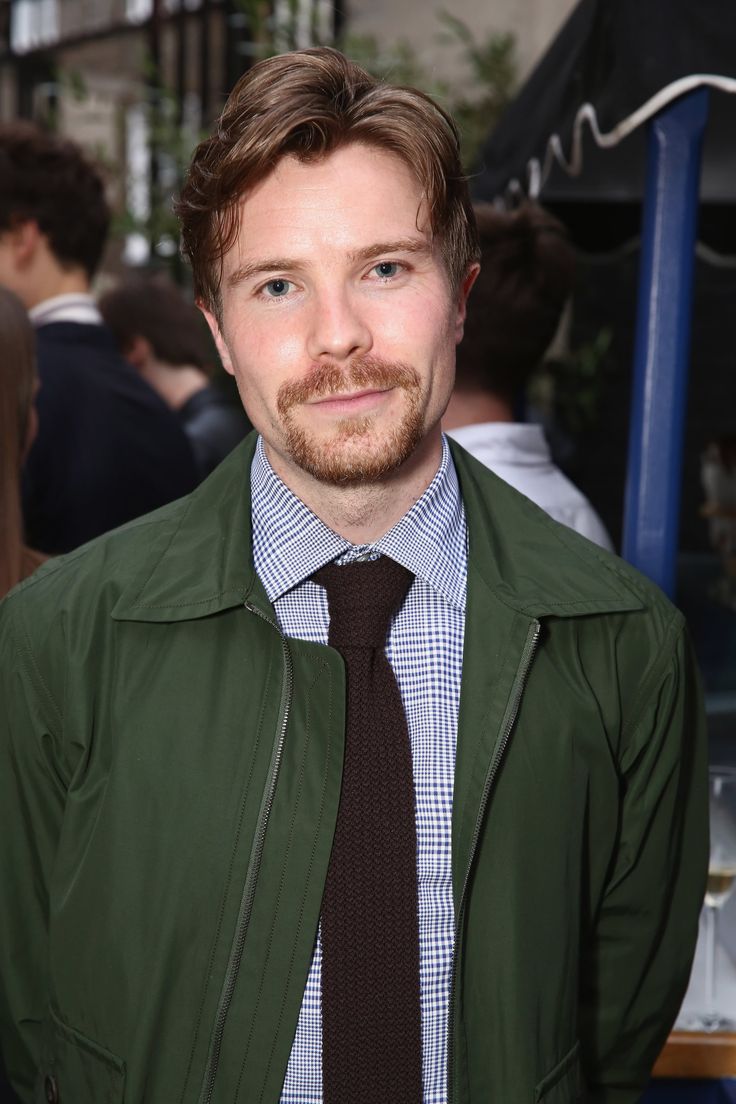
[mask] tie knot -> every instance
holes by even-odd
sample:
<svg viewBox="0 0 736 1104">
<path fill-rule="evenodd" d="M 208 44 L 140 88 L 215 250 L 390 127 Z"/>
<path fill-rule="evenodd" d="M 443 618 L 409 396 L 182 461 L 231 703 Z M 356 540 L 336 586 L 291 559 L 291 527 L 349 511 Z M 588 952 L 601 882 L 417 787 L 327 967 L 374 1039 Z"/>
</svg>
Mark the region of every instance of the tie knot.
<svg viewBox="0 0 736 1104">
<path fill-rule="evenodd" d="M 392 616 L 397 612 L 407 594 L 414 577 L 410 571 L 388 557 L 382 556 L 376 560 L 355 562 L 341 566 L 331 563 L 314 573 L 312 578 L 326 589 L 330 615 L 329 644 L 338 648 L 345 647 L 384 648 Z"/>
</svg>

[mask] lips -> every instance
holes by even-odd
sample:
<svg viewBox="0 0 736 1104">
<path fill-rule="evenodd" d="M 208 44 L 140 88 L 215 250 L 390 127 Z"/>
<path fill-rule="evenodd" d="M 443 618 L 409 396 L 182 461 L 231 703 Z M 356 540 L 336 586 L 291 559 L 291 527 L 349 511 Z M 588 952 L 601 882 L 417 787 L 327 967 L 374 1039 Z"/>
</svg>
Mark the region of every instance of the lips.
<svg viewBox="0 0 736 1104">
<path fill-rule="evenodd" d="M 304 378 L 282 384 L 277 396 L 277 407 L 280 415 L 285 418 L 293 407 L 308 405 L 335 410 L 339 404 L 346 409 L 354 409 L 363 404 L 368 405 L 371 398 L 396 388 L 402 388 L 409 392 L 419 391 L 419 380 L 415 369 L 407 364 L 388 362 L 368 354 L 352 362 L 347 368 L 332 363 L 320 364 Z M 356 390 L 345 390 L 351 387 Z"/>
<path fill-rule="evenodd" d="M 318 414 L 322 412 L 326 416 L 334 415 L 340 417 L 361 416 L 371 413 L 383 404 L 384 398 L 392 392 L 393 388 L 364 388 L 359 391 L 330 394 L 309 400 L 306 405 L 309 409 Z"/>
<path fill-rule="evenodd" d="M 332 394 L 314 399 L 307 405 L 328 405 L 331 403 L 349 402 L 359 400 L 366 397 L 387 393 L 385 392 L 391 388 L 374 388 L 353 392 Z"/>
</svg>

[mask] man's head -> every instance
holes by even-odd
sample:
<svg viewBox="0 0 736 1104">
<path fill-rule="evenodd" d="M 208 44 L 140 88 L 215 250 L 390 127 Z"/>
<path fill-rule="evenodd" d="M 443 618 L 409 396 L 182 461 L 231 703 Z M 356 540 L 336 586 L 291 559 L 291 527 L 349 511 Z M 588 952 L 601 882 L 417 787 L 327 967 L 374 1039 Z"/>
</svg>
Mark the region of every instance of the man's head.
<svg viewBox="0 0 736 1104">
<path fill-rule="evenodd" d="M 283 469 L 299 469 L 326 483 L 348 485 L 379 481 L 402 465 L 438 423 L 451 389 L 455 344 L 461 334 L 465 296 L 475 274 L 476 239 L 472 211 L 460 163 L 455 124 L 421 92 L 383 85 L 334 50 L 321 49 L 275 57 L 254 67 L 233 90 L 215 135 L 198 147 L 178 206 L 185 250 L 192 262 L 196 291 L 215 335 L 226 368 L 235 373 L 248 414 L 265 439 L 269 455 Z"/>
<path fill-rule="evenodd" d="M 140 358 L 150 356 L 172 368 L 195 367 L 209 374 L 212 370 L 214 354 L 206 327 L 201 314 L 191 302 L 186 300 L 180 290 L 164 277 L 158 276 L 129 275 L 101 296 L 98 303 L 103 319 L 112 332 L 121 351 L 140 368 Z"/>
<path fill-rule="evenodd" d="M 575 269 L 574 251 L 563 225 L 537 204 L 529 202 L 512 212 L 501 211 L 488 204 L 476 204 L 475 211 L 481 246 L 481 269 L 469 303 L 463 342 L 458 350 L 456 386 L 458 390 L 487 391 L 510 403 L 524 388 L 531 374 L 538 366 L 555 335 L 566 302 L 573 289 Z"/>
<path fill-rule="evenodd" d="M 87 286 L 101 259 L 109 225 L 110 215 L 100 174 L 73 143 L 46 133 L 28 122 L 0 126 L 0 282 L 20 296 L 28 307 L 43 298 Z"/>
</svg>

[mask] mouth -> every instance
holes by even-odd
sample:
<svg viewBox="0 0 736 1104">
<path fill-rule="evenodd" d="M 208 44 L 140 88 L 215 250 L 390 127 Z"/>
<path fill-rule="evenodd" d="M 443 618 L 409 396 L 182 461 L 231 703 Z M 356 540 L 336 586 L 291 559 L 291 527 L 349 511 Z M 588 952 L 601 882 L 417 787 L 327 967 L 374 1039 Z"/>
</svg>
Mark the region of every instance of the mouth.
<svg viewBox="0 0 736 1104">
<path fill-rule="evenodd" d="M 306 404 L 313 409 L 340 415 L 362 413 L 380 404 L 393 388 L 371 388 L 347 393 L 331 394 L 311 400 Z"/>
</svg>

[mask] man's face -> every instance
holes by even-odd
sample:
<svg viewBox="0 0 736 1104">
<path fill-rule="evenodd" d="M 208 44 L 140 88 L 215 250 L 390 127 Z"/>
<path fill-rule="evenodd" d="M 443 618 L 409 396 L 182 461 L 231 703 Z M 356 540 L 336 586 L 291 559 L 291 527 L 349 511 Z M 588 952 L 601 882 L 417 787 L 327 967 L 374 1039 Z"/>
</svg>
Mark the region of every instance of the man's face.
<svg viewBox="0 0 736 1104">
<path fill-rule="evenodd" d="M 290 472 L 306 472 L 325 484 L 352 486 L 377 482 L 396 470 L 413 454 L 439 447 L 439 422 L 453 388 L 455 345 L 462 334 L 465 294 L 454 293 L 431 234 L 420 187 L 401 159 L 371 147 L 354 143 L 310 164 L 288 155 L 240 204 L 238 237 L 224 260 L 221 325 L 207 313 L 225 368 L 235 375 L 247 414 L 264 439 L 270 461 L 288 484 Z"/>
</svg>

